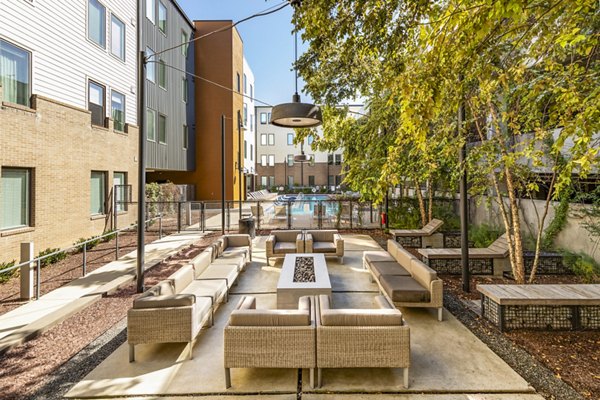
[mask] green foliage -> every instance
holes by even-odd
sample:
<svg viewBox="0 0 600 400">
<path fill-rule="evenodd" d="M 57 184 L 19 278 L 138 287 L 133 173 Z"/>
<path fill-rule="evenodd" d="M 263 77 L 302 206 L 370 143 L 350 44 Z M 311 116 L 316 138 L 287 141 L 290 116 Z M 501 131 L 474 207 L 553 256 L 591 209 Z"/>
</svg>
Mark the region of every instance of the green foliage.
<svg viewBox="0 0 600 400">
<path fill-rule="evenodd" d="M 42 267 L 59 262 L 67 257 L 67 253 L 63 251 L 59 251 L 59 248 L 48 248 L 39 252 L 36 258 L 42 257 L 53 253 L 58 252 L 51 256 L 45 258 L 40 261 L 41 268 Z"/>
<path fill-rule="evenodd" d="M 578 209 L 578 215 L 584 219 L 583 224 L 584 228 L 589 232 L 591 236 L 598 240 L 600 239 L 600 186 L 597 186 L 592 192 L 580 192 L 575 198 L 576 201 L 583 202 L 587 205 Z"/>
<path fill-rule="evenodd" d="M 554 245 L 554 241 L 557 236 L 563 230 L 567 223 L 570 200 L 570 193 L 565 193 L 561 198 L 559 204 L 555 209 L 555 214 L 553 220 L 548 225 L 544 232 L 541 244 L 541 248 L 544 250 L 551 250 Z"/>
<path fill-rule="evenodd" d="M 17 274 L 18 269 L 0 273 L 0 284 L 6 282 L 11 279 L 11 278 Z M 13 267 L 15 264 L 15 260 L 12 260 L 14 261 L 0 263 L 0 270 L 7 268 Z"/>
<path fill-rule="evenodd" d="M 401 200 L 395 201 L 391 201 L 389 205 L 389 214 L 390 228 L 395 229 L 418 229 L 422 227 L 420 211 L 417 199 L 411 198 L 402 198 Z M 452 201 L 448 201 L 444 199 L 434 199 L 433 217 L 445 221 L 442 230 L 447 231 L 456 230 L 460 228 L 460 221 L 458 216 L 454 210 Z"/>
<path fill-rule="evenodd" d="M 600 283 L 600 265 L 591 257 L 583 253 L 575 253 L 564 251 L 563 254 L 563 261 L 567 267 L 569 267 L 577 276 L 581 277 L 584 282 L 589 283 Z"/>
<path fill-rule="evenodd" d="M 117 236 L 117 232 L 114 230 L 107 230 L 109 231 L 104 231 L 102 235 L 100 236 L 103 236 L 101 240 L 103 243 L 108 242 L 113 239 Z M 107 236 L 104 236 L 105 234 Z"/>
<path fill-rule="evenodd" d="M 486 224 L 479 225 L 470 226 L 469 231 L 469 241 L 473 242 L 474 246 L 478 248 L 483 248 L 487 247 L 493 243 L 500 236 L 504 233 L 503 229 L 499 227 Z"/>
<path fill-rule="evenodd" d="M 97 236 L 93 236 L 89 238 L 81 238 L 72 244 L 76 247 L 74 253 L 79 253 L 83 252 L 84 248 L 84 244 L 83 243 L 89 240 L 91 241 L 85 245 L 86 250 L 88 250 L 92 249 L 98 245 L 101 241 L 101 239 Z"/>
</svg>

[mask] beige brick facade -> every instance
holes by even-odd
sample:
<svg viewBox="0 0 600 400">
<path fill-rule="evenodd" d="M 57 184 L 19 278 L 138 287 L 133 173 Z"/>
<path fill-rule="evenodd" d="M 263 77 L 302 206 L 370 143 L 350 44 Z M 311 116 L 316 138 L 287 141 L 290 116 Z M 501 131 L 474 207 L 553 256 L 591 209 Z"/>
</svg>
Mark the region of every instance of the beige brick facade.
<svg viewBox="0 0 600 400">
<path fill-rule="evenodd" d="M 33 95 L 31 108 L 2 102 L 0 109 L 0 168 L 15 167 L 31 169 L 30 227 L 0 231 L 0 262 L 18 260 L 20 242 L 33 241 L 36 253 L 49 247 L 65 248 L 71 246 L 73 242 L 82 237 L 89 238 L 112 228 L 112 185 L 114 172 L 126 172 L 127 183 L 132 185 L 132 198 L 137 199 L 137 178 L 138 130 L 136 126 L 127 125 L 124 133 L 112 130 L 112 120 L 107 121 L 109 128 L 91 126 L 90 112 L 42 97 Z M 106 215 L 92 217 L 90 212 L 91 190 L 91 171 L 102 171 L 106 173 Z M 128 211 L 119 215 L 119 227 L 123 227 L 136 221 L 136 207 L 131 207 Z"/>
</svg>

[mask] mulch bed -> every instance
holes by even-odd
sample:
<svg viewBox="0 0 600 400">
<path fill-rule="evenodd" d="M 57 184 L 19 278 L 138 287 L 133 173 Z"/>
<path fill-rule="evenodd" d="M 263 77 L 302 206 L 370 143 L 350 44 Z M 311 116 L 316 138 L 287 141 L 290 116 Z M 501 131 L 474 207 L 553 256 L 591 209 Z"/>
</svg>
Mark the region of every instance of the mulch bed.
<svg viewBox="0 0 600 400">
<path fill-rule="evenodd" d="M 134 282 L 101 299 L 35 338 L 0 355 L 0 388 L 1 398 L 6 400 L 30 398 L 49 398 L 49 394 L 35 396 L 35 392 L 42 389 L 53 377 L 53 372 L 113 326 L 123 320 L 137 295 Z M 145 275 L 145 286 L 149 287 L 172 274 L 188 260 L 194 257 L 217 239 L 221 234 L 211 233 L 163 262 L 148 270 Z M 78 369 L 74 371 L 80 379 L 90 371 Z M 74 381 L 69 377 L 60 377 L 60 379 Z"/>
</svg>

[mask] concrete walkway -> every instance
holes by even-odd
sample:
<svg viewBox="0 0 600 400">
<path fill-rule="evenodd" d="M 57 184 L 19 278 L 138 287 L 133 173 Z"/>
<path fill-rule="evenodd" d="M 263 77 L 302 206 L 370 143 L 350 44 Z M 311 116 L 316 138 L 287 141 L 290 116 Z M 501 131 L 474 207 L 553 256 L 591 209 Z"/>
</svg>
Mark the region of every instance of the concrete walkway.
<svg viewBox="0 0 600 400">
<path fill-rule="evenodd" d="M 134 280 L 135 276 L 137 251 L 133 251 L 118 259 L 41 297 L 9 312 L 0 316 L 0 353 L 29 339 L 54 326 L 75 313 L 83 309 L 106 294 Z M 145 269 L 152 267 L 171 255 L 201 238 L 205 234 L 201 232 L 186 232 L 165 237 L 145 246 Z"/>
<path fill-rule="evenodd" d="M 282 261 L 278 260 L 274 267 L 265 264 L 264 236 L 254 240 L 253 262 L 240 277 L 229 301 L 216 311 L 215 325 L 202 331 L 193 350 L 194 359 L 188 360 L 184 344 L 167 344 L 141 345 L 136 348 L 136 362 L 129 364 L 127 344 L 121 346 L 67 394 L 67 398 L 104 398 L 124 396 L 145 399 L 176 397 L 193 400 L 199 396 L 203 399 L 244 399 L 251 398 L 280 400 L 295 399 L 299 392 L 304 400 L 346 399 L 351 400 L 381 399 L 426 400 L 543 400 L 531 386 L 448 312 L 444 312 L 444 322 L 437 322 L 435 310 L 419 309 L 402 309 L 406 319 L 411 328 L 411 350 L 410 389 L 404 389 L 402 383 L 402 370 L 377 368 L 327 369 L 323 371 L 323 388 L 311 389 L 308 384 L 308 371 L 303 371 L 302 384 L 299 388 L 298 371 L 293 369 L 232 369 L 232 388 L 225 389 L 223 366 L 223 329 L 231 312 L 242 294 L 256 295 L 258 308 L 275 308 L 276 300 L 275 292 Z M 343 235 L 347 244 L 343 266 L 334 258 L 327 258 L 335 308 L 374 308 L 374 298 L 378 293 L 376 284 L 369 282 L 368 272 L 362 268 L 362 252 L 379 246 L 367 235 Z"/>
</svg>

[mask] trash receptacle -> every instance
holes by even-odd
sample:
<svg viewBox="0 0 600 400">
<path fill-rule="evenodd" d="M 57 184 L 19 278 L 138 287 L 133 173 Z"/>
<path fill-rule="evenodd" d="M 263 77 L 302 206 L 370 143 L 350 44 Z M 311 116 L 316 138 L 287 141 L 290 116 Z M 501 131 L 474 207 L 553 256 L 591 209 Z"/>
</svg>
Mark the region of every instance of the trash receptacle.
<svg viewBox="0 0 600 400">
<path fill-rule="evenodd" d="M 242 234 L 249 234 L 252 239 L 256 238 L 255 237 L 255 222 L 254 217 L 250 216 L 251 217 L 244 217 L 239 220 L 239 233 Z"/>
</svg>

